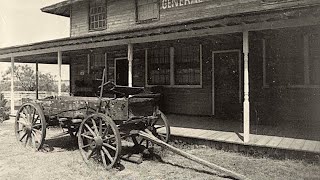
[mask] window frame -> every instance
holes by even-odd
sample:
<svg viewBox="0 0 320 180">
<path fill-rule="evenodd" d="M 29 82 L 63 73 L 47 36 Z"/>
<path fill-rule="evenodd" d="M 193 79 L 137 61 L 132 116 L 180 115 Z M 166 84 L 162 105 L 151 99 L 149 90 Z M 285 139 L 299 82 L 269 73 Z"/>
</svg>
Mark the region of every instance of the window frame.
<svg viewBox="0 0 320 180">
<path fill-rule="evenodd" d="M 100 0 L 104 2 L 105 10 L 105 17 L 104 22 L 105 20 L 105 26 L 103 27 L 95 28 L 91 28 L 91 17 L 96 15 L 98 14 L 92 15 L 91 14 L 91 10 L 92 6 L 91 3 L 96 3 L 96 0 L 92 1 L 88 1 L 88 28 L 89 32 L 100 31 L 107 29 L 107 0 Z M 96 8 L 99 7 L 103 7 L 101 6 L 95 6 Z M 99 24 L 99 19 L 98 21 L 94 21 L 94 22 L 98 22 Z M 104 13 L 99 13 L 102 14 Z"/>
<path fill-rule="evenodd" d="M 160 19 L 160 0 L 156 0 L 158 1 L 156 2 L 158 6 L 158 17 L 156 18 L 152 18 L 144 20 L 139 20 L 139 14 L 138 1 L 140 0 L 135 0 L 135 15 L 136 23 L 141 24 L 145 23 L 149 23 L 157 21 L 161 20 Z"/>
<path fill-rule="evenodd" d="M 203 86 L 203 66 L 202 68 L 203 55 L 202 44 L 198 44 L 199 46 L 199 59 L 200 75 L 199 80 L 200 84 L 192 85 L 179 85 L 175 84 L 175 78 L 174 59 L 174 51 L 175 51 L 174 47 L 170 46 L 170 85 L 164 85 L 158 84 L 160 85 L 154 85 L 148 84 L 148 62 L 148 49 L 145 49 L 145 86 L 147 87 L 151 87 L 160 86 L 174 88 L 202 88 Z"/>
<path fill-rule="evenodd" d="M 307 88 L 305 89 L 311 88 L 309 89 L 316 88 L 320 88 L 320 85 L 316 84 L 311 84 L 310 81 L 310 71 L 309 67 L 310 55 L 310 36 L 317 33 L 308 33 L 303 35 L 303 48 L 302 48 L 304 68 L 303 71 L 304 75 L 304 79 L 302 84 L 279 85 L 270 85 L 267 80 L 268 74 L 267 60 L 266 49 L 266 43 L 268 40 L 266 39 L 262 39 L 263 52 L 263 66 L 263 88 L 267 88 L 266 89 L 271 87 L 274 88 Z"/>
</svg>

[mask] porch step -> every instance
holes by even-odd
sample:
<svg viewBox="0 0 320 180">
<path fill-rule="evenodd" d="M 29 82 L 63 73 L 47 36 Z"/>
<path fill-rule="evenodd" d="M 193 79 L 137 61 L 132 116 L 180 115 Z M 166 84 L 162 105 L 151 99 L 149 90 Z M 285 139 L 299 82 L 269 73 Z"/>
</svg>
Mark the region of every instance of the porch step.
<svg viewBox="0 0 320 180">
<path fill-rule="evenodd" d="M 242 152 L 259 155 L 268 156 L 279 158 L 302 159 L 313 160 L 320 161 L 320 141 L 316 141 L 312 140 L 283 137 L 263 135 L 250 134 L 250 139 L 249 143 L 244 143 L 242 139 L 243 139 L 243 133 L 230 132 L 222 131 L 199 129 L 178 127 L 171 127 L 171 134 L 174 139 L 181 139 L 188 142 L 198 144 L 205 144 L 213 147 L 219 149 L 230 151 Z"/>
</svg>

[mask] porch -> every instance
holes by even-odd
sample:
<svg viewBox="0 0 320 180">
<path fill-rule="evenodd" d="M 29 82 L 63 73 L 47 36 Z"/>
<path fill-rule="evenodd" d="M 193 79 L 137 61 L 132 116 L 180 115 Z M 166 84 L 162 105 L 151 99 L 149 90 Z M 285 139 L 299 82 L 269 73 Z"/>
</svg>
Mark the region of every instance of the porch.
<svg viewBox="0 0 320 180">
<path fill-rule="evenodd" d="M 229 151 L 243 152 L 251 154 L 257 154 L 259 155 L 280 158 L 304 159 L 306 158 L 313 161 L 317 160 L 315 157 L 319 156 L 320 152 L 320 146 L 319 127 L 301 127 L 291 124 L 280 124 L 276 126 L 255 124 L 253 123 L 250 127 L 250 141 L 247 143 L 243 143 L 243 126 L 242 121 L 224 120 L 206 116 L 189 116 L 171 114 L 167 115 L 170 122 L 172 139 L 182 139 L 194 143 L 204 144 Z"/>
</svg>

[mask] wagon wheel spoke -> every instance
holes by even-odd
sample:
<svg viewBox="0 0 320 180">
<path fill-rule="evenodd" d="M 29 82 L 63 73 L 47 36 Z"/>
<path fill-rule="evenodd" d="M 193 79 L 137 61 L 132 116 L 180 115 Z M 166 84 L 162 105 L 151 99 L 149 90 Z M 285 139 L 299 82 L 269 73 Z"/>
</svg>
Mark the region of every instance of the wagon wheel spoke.
<svg viewBox="0 0 320 180">
<path fill-rule="evenodd" d="M 103 138 L 103 141 L 110 141 L 115 140 L 115 135 L 109 135 L 111 136 L 106 136 L 104 140 Z"/>
<path fill-rule="evenodd" d="M 88 144 L 80 147 L 82 149 L 89 147 L 93 144 L 91 143 Z"/>
<path fill-rule="evenodd" d="M 102 120 L 103 119 L 99 118 L 99 135 L 102 136 Z"/>
<path fill-rule="evenodd" d="M 28 125 L 27 122 L 25 122 L 18 120 L 20 121 L 16 121 L 19 123 L 25 126 Z"/>
<path fill-rule="evenodd" d="M 102 151 L 104 150 L 100 150 L 100 155 L 101 155 L 104 167 L 107 167 L 105 156 L 104 152 Z"/>
<path fill-rule="evenodd" d="M 94 138 L 90 136 L 83 134 L 81 134 L 81 136 L 91 140 L 95 139 Z"/>
<path fill-rule="evenodd" d="M 93 124 L 95 135 L 98 136 L 99 135 L 99 131 L 96 124 L 95 120 L 92 118 L 91 120 Z"/>
<path fill-rule="evenodd" d="M 32 133 L 36 141 L 37 140 L 39 144 L 40 140 L 36 133 L 33 131 L 32 132 Z"/>
<path fill-rule="evenodd" d="M 95 151 L 95 149 L 91 149 L 93 150 L 89 150 L 87 157 L 87 159 L 90 159 L 91 157 Z"/>
<path fill-rule="evenodd" d="M 88 124 L 84 124 L 89 131 L 93 136 L 96 136 L 95 132 L 94 132 Z"/>
<path fill-rule="evenodd" d="M 150 125 L 153 126 L 158 122 L 159 118 L 157 118 L 153 121 L 152 122 Z"/>
<path fill-rule="evenodd" d="M 113 159 L 109 152 L 108 151 L 105 147 L 102 147 L 102 149 L 107 156 L 111 163 L 113 160 Z"/>
<path fill-rule="evenodd" d="M 36 141 L 35 136 L 32 132 L 30 135 L 31 135 L 32 143 L 33 147 L 36 148 Z"/>
<path fill-rule="evenodd" d="M 108 134 L 109 130 L 109 125 L 107 123 L 107 126 L 104 131 L 102 135 L 102 139 L 103 138 Z"/>
<path fill-rule="evenodd" d="M 25 132 L 23 136 L 18 140 L 21 141 L 22 141 L 27 134 L 27 132 Z"/>
<path fill-rule="evenodd" d="M 42 124 L 35 124 L 31 127 L 35 128 L 40 126 L 41 128 L 42 126 Z"/>
<path fill-rule="evenodd" d="M 103 143 L 103 146 L 105 146 L 115 151 L 116 151 L 116 147 L 113 146 L 109 144 L 105 143 Z"/>
<path fill-rule="evenodd" d="M 30 138 L 28 137 L 30 136 L 28 132 L 27 135 L 24 145 L 25 146 L 26 146 Z"/>
</svg>

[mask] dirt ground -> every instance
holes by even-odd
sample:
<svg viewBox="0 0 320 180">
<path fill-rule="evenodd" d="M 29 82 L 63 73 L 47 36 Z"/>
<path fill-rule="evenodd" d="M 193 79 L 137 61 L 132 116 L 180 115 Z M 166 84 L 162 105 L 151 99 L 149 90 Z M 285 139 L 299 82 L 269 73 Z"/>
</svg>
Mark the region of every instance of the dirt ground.
<svg viewBox="0 0 320 180">
<path fill-rule="evenodd" d="M 71 180 L 76 179 L 94 179 L 98 180 L 111 179 L 121 179 L 136 180 L 145 179 L 149 180 L 172 179 L 194 179 L 198 180 L 211 179 L 227 179 L 211 170 L 168 151 L 156 151 L 161 158 L 154 158 L 144 161 L 140 164 L 135 164 L 121 160 L 121 169 L 113 169 L 109 171 L 104 170 L 100 165 L 91 163 L 88 165 L 84 163 L 78 150 L 76 141 L 72 140 L 69 136 L 53 139 L 46 140 L 46 147 L 47 151 L 37 152 L 25 148 L 18 144 L 14 136 L 13 125 L 12 121 L 6 121 L 0 125 L 0 180 L 18 180 L 22 179 L 26 180 L 49 179 L 67 179 Z M 173 143 L 174 146 L 177 146 L 187 152 L 246 176 L 251 179 L 320 179 L 320 164 L 310 164 L 302 161 L 284 160 L 276 160 L 264 158 L 257 158 L 245 156 L 237 153 L 225 152 L 221 150 L 217 150 L 203 146 L 189 145 L 184 145 Z M 61 130 L 53 129 L 48 129 L 48 136 L 58 133 Z"/>
</svg>

